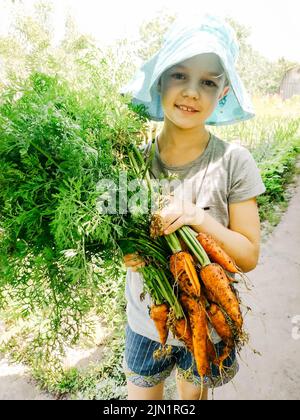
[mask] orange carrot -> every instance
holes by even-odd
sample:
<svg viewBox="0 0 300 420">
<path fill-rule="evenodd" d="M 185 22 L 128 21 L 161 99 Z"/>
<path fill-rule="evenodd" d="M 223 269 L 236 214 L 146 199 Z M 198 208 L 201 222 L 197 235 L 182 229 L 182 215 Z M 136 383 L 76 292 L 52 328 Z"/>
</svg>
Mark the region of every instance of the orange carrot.
<svg viewBox="0 0 300 420">
<path fill-rule="evenodd" d="M 209 340 L 211 339 L 207 338 L 207 349 L 208 357 L 209 361 L 213 363 L 213 364 L 221 369 L 223 368 L 223 362 L 229 357 L 231 352 L 233 348 L 233 345 L 226 345 L 223 349 L 221 354 L 219 356 L 217 353 L 214 344 Z"/>
<path fill-rule="evenodd" d="M 193 344 L 191 327 L 187 319 L 183 318 L 176 320 L 174 328 L 174 333 L 177 339 L 183 342 L 191 353 L 193 353 Z"/>
<path fill-rule="evenodd" d="M 178 281 L 179 287 L 181 290 L 191 296 L 199 297 L 201 292 L 200 288 L 200 284 L 193 260 L 193 257 L 189 253 L 185 252 L 178 252 L 180 253 L 173 254 L 170 259 L 170 269 L 176 281 Z"/>
<path fill-rule="evenodd" d="M 230 327 L 226 320 L 226 318 L 221 309 L 215 304 L 211 304 L 211 306 L 206 310 L 207 312 L 208 318 L 212 325 L 213 326 L 220 337 L 226 344 L 231 345 L 233 344 L 233 335 Z"/>
<path fill-rule="evenodd" d="M 215 301 L 215 297 L 207 288 L 202 286 L 203 295 L 205 296 L 209 303 L 214 303 Z"/>
<path fill-rule="evenodd" d="M 232 273 L 238 273 L 239 271 L 233 259 L 229 257 L 227 253 L 226 253 L 212 236 L 204 233 L 198 233 L 197 239 L 204 249 L 211 260 L 221 265 L 223 268 Z"/>
<path fill-rule="evenodd" d="M 217 365 L 217 355 L 214 344 L 213 344 L 209 338 L 208 336 L 207 339 L 207 350 L 208 360 Z"/>
<path fill-rule="evenodd" d="M 181 294 L 180 300 L 184 308 L 188 314 L 192 332 L 194 355 L 195 360 L 198 372 L 202 379 L 206 375 L 209 370 L 209 366 L 207 350 L 207 320 L 203 302 L 201 303 L 198 302 L 193 298 L 185 294 Z"/>
<path fill-rule="evenodd" d="M 151 318 L 154 322 L 157 330 L 159 334 L 160 341 L 163 346 L 165 345 L 167 340 L 168 335 L 167 318 L 168 320 L 169 308 L 168 306 L 166 303 L 159 305 L 152 305 L 150 311 L 150 316 Z"/>
<path fill-rule="evenodd" d="M 201 278 L 207 290 L 211 293 L 214 298 L 214 302 L 215 302 L 221 306 L 232 320 L 238 330 L 242 330 L 243 321 L 239 306 L 238 300 L 235 294 L 231 288 L 228 280 L 224 271 L 220 265 L 213 263 L 201 268 L 200 272 Z"/>
</svg>

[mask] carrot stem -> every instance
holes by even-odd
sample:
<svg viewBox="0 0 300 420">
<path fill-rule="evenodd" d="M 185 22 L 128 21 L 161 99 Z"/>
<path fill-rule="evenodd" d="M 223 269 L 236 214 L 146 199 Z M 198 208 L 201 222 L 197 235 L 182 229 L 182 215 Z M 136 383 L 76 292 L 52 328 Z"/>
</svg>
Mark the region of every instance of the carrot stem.
<svg viewBox="0 0 300 420">
<path fill-rule="evenodd" d="M 194 234 L 194 232 L 191 228 L 187 226 L 182 226 L 178 231 L 180 235 L 185 242 L 186 244 L 194 254 L 202 266 L 210 265 L 210 261 L 205 251 L 201 245 L 197 240 Z"/>
<path fill-rule="evenodd" d="M 197 249 L 195 246 L 195 245 L 188 235 L 187 235 L 185 231 L 183 231 L 179 230 L 179 233 L 182 238 L 188 247 L 197 258 L 201 265 L 201 267 L 204 263 L 204 260 L 201 254 L 199 254 Z"/>
<path fill-rule="evenodd" d="M 145 168 L 145 163 L 143 158 L 142 158 L 141 154 L 138 149 L 135 145 L 133 145 L 133 149 L 134 153 L 143 169 L 144 166 Z M 151 181 L 147 167 L 146 166 L 146 170 L 142 176 L 142 178 L 146 178 L 146 180 L 150 193 L 153 194 L 153 190 L 152 186 Z M 137 162 L 135 158 L 132 153 L 131 157 L 132 159 L 132 163 L 134 164 L 135 168 L 138 168 L 138 166 Z"/>
<path fill-rule="evenodd" d="M 175 233 L 175 232 L 165 236 L 165 238 L 173 254 L 175 254 L 182 251 L 182 248 L 180 243 Z"/>
<path fill-rule="evenodd" d="M 134 153 L 135 153 L 136 157 L 140 164 L 143 169 L 144 166 L 144 171 L 142 177 L 144 180 L 145 176 L 147 180 L 150 179 L 149 173 L 148 171 L 153 159 L 153 157 L 155 150 L 155 145 L 153 142 L 151 149 L 151 153 L 149 158 L 148 161 L 145 162 L 140 151 L 136 146 L 135 144 L 132 145 Z"/>
<path fill-rule="evenodd" d="M 183 312 L 181 307 L 165 273 L 163 271 L 152 266 L 147 266 L 138 270 L 143 275 L 149 293 L 152 298 L 155 302 L 155 304 L 160 304 L 166 301 L 173 308 L 176 318 L 180 318 L 183 317 Z"/>
</svg>

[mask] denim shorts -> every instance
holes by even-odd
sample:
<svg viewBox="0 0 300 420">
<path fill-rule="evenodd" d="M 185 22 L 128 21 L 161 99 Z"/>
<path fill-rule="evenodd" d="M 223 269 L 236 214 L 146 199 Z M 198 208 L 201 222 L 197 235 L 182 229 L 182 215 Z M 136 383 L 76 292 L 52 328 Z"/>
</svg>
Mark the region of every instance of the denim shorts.
<svg viewBox="0 0 300 420">
<path fill-rule="evenodd" d="M 136 385 L 142 387 L 151 387 L 156 385 L 165 380 L 171 373 L 175 366 L 178 379 L 182 378 L 196 385 L 201 385 L 201 379 L 198 373 L 193 355 L 183 346 L 170 346 L 170 351 L 167 356 L 158 359 L 153 357 L 153 353 L 162 348 L 161 344 L 148 338 L 136 333 L 127 325 L 126 330 L 125 351 L 123 363 L 124 370 L 127 380 Z M 239 369 L 236 357 L 235 349 L 233 349 L 230 355 L 223 363 L 223 368 L 221 371 L 216 365 L 210 364 L 211 370 L 209 375 L 204 377 L 203 385 L 209 388 L 214 388 L 219 387 L 231 381 L 237 373 Z M 215 346 L 218 355 L 221 353 L 225 345 L 222 341 Z"/>
</svg>

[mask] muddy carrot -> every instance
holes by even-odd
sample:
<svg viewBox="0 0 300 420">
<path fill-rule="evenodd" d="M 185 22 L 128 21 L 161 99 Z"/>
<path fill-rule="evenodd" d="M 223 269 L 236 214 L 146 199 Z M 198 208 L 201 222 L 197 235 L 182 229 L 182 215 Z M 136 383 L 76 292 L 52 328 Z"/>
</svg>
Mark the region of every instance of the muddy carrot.
<svg viewBox="0 0 300 420">
<path fill-rule="evenodd" d="M 206 298 L 209 303 L 214 303 L 215 301 L 215 297 L 207 288 L 202 286 L 202 288 L 203 294 Z"/>
<path fill-rule="evenodd" d="M 238 273 L 239 271 L 233 259 L 226 253 L 212 236 L 201 232 L 197 235 L 197 239 L 203 248 L 206 252 L 211 261 L 220 264 L 223 268 L 232 273 Z"/>
<path fill-rule="evenodd" d="M 238 330 L 242 330 L 243 321 L 239 306 L 238 300 L 230 285 L 225 273 L 221 266 L 215 263 L 212 263 L 201 268 L 200 272 L 201 278 L 207 290 L 211 293 L 214 298 L 214 302 L 215 302 L 221 306 L 232 320 Z"/>
<path fill-rule="evenodd" d="M 173 254 L 170 259 L 170 270 L 172 273 L 174 278 L 178 283 L 180 289 L 184 292 L 191 296 L 199 297 L 201 292 L 200 284 L 193 259 L 189 253 L 185 252 L 178 252 L 180 253 Z"/>
<path fill-rule="evenodd" d="M 150 316 L 151 318 L 154 322 L 159 335 L 160 341 L 163 346 L 165 345 L 167 340 L 168 334 L 167 319 L 168 321 L 169 308 L 167 304 L 163 303 L 164 304 L 156 305 L 152 305 L 150 311 Z"/>
<path fill-rule="evenodd" d="M 193 344 L 192 333 L 190 325 L 187 319 L 183 318 L 176 320 L 174 327 L 174 333 L 176 338 L 184 343 L 188 350 L 192 353 L 193 353 Z"/>
<path fill-rule="evenodd" d="M 188 315 L 191 327 L 193 340 L 194 356 L 197 368 L 199 375 L 203 378 L 207 374 L 209 370 L 209 366 L 207 350 L 207 320 L 203 303 L 200 303 L 191 297 L 186 294 L 181 294 L 180 300 L 185 310 Z"/>
<path fill-rule="evenodd" d="M 169 246 L 173 254 L 170 258 L 170 270 L 181 291 L 185 292 L 191 296 L 195 296 L 199 297 L 201 292 L 200 284 L 195 265 L 192 255 L 188 252 L 182 251 L 182 247 L 180 242 L 175 232 L 166 236 L 165 235 L 165 239 Z"/>
<path fill-rule="evenodd" d="M 207 335 L 207 350 L 208 360 L 216 365 L 217 365 L 217 355 L 216 350 L 214 345 L 211 341 L 209 337 Z"/>
<path fill-rule="evenodd" d="M 220 337 L 226 344 L 231 345 L 233 344 L 233 335 L 230 327 L 227 321 L 225 316 L 220 308 L 215 304 L 211 304 L 209 308 L 207 309 L 206 310 L 208 318 L 210 322 Z"/>
</svg>

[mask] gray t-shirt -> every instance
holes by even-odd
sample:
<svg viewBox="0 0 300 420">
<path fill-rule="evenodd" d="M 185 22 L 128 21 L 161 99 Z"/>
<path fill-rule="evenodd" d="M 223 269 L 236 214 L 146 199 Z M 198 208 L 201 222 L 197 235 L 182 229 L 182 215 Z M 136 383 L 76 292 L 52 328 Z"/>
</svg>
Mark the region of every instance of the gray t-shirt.
<svg viewBox="0 0 300 420">
<path fill-rule="evenodd" d="M 211 134 L 210 140 L 204 152 L 193 161 L 185 165 L 173 167 L 166 165 L 161 159 L 156 137 L 155 142 L 155 153 L 151 165 L 151 176 L 158 179 L 162 176 L 176 175 L 181 180 L 185 182 L 185 188 L 181 190 L 184 197 L 190 199 L 198 206 L 202 208 L 224 226 L 229 228 L 229 204 L 241 202 L 265 193 L 266 189 L 255 161 L 250 152 L 243 146 L 237 143 L 228 143 Z M 149 308 L 152 304 L 150 296 L 146 295 L 145 299 L 141 301 L 140 297 L 143 291 L 143 280 L 142 275 L 127 268 L 126 283 L 127 315 L 128 323 L 132 330 L 155 341 L 160 341 L 154 323 L 149 316 Z M 167 344 L 180 346 L 184 344 L 173 338 L 170 332 Z M 221 340 L 213 329 L 211 331 L 213 342 L 217 343 Z M 151 142 L 146 145 L 145 150 L 146 156 L 150 152 Z"/>
</svg>

